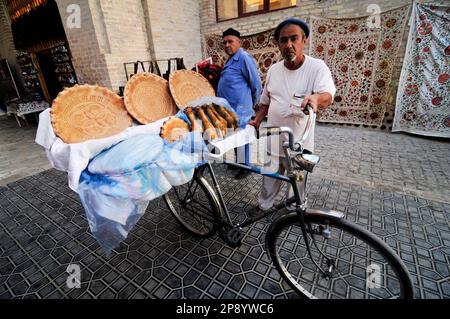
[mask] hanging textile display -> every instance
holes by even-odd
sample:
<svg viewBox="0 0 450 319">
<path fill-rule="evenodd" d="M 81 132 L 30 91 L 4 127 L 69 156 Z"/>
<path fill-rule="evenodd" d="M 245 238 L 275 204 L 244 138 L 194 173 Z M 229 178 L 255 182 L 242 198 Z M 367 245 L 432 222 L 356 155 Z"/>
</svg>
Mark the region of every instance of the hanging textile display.
<svg viewBox="0 0 450 319">
<path fill-rule="evenodd" d="M 450 137 L 450 35 L 449 27 L 450 23 L 450 6 L 427 5 L 414 3 L 411 24 L 406 52 L 397 95 L 395 114 L 393 126 L 393 131 L 401 131 L 428 136 L 445 137 Z"/>
<path fill-rule="evenodd" d="M 310 55 L 324 60 L 331 70 L 337 89 L 333 104 L 328 108 L 320 112 L 317 119 L 320 122 L 359 124 L 381 127 L 386 109 L 388 95 L 394 67 L 404 32 L 410 7 L 409 5 L 380 14 L 379 21 L 370 17 L 350 19 L 335 19 L 315 18 L 311 19 Z"/>
<path fill-rule="evenodd" d="M 259 71 L 263 84 L 264 85 L 267 72 L 269 68 L 281 58 L 277 45 L 273 41 L 274 28 L 257 34 L 241 37 L 241 42 L 242 48 L 252 55 L 256 59 Z M 222 35 L 216 34 L 208 34 L 204 36 L 204 56 L 212 58 L 214 64 L 222 66 L 225 64 L 228 59 L 227 55 L 224 51 L 222 41 Z"/>
</svg>

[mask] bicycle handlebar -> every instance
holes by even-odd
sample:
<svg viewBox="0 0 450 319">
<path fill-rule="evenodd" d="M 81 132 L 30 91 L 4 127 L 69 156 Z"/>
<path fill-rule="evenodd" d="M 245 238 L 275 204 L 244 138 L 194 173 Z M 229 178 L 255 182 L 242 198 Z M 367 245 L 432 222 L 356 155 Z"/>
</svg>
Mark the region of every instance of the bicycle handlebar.
<svg viewBox="0 0 450 319">
<path fill-rule="evenodd" d="M 311 131 L 312 127 L 315 122 L 316 118 L 316 112 L 315 114 L 311 106 L 308 103 L 307 107 L 309 114 L 309 116 L 307 124 L 302 138 L 299 142 L 302 147 L 303 147 L 303 143 L 305 142 L 309 135 Z"/>
<path fill-rule="evenodd" d="M 292 129 L 288 127 L 265 127 L 263 132 L 259 133 L 259 137 L 274 135 L 279 135 L 283 133 L 287 133 L 289 137 L 288 142 L 289 148 L 293 151 L 297 151 L 297 150 L 294 144 L 294 136 Z M 313 123 L 315 122 L 316 116 L 311 106 L 308 103 L 307 108 L 309 113 L 308 120 L 305 130 L 301 139 L 297 142 L 295 144 L 299 144 L 299 149 L 302 150 L 303 148 L 303 144 L 309 135 L 311 131 Z"/>
</svg>

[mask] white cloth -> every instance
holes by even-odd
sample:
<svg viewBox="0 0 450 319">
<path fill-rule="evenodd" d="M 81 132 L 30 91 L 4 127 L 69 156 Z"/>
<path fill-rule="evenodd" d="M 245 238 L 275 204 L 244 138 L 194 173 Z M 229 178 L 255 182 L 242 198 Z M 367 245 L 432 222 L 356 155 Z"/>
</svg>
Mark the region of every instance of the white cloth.
<svg viewBox="0 0 450 319">
<path fill-rule="evenodd" d="M 143 125 L 133 126 L 120 133 L 110 137 L 101 139 L 91 140 L 81 143 L 67 144 L 55 135 L 51 122 L 50 108 L 39 114 L 39 124 L 36 137 L 35 142 L 45 148 L 49 160 L 53 167 L 57 169 L 68 173 L 68 182 L 69 186 L 72 190 L 76 191 L 78 187 L 80 175 L 87 166 L 90 160 L 104 150 L 130 137 L 142 134 L 159 134 L 161 126 L 167 118 L 158 121 L 147 125 Z"/>
<path fill-rule="evenodd" d="M 68 173 L 68 182 L 69 186 L 72 190 L 77 191 L 81 174 L 85 169 L 91 159 L 103 151 L 118 143 L 131 137 L 142 134 L 159 134 L 160 128 L 168 117 L 147 125 L 136 125 L 128 128 L 124 131 L 111 137 L 101 139 L 91 140 L 81 143 L 67 144 L 55 135 L 51 122 L 50 108 L 40 114 L 39 123 L 35 142 L 45 148 L 48 158 L 53 167 L 57 169 Z M 210 154 L 211 157 L 216 158 L 223 156 L 228 151 L 256 140 L 255 130 L 253 126 L 247 125 L 247 127 L 222 140 L 210 143 L 219 150 L 220 154 Z"/>
<path fill-rule="evenodd" d="M 239 130 L 231 135 L 224 139 L 210 142 L 210 146 L 212 146 L 216 149 L 214 153 L 210 153 L 209 157 L 216 159 L 225 156 L 225 153 L 232 149 L 246 145 L 251 143 L 256 140 L 256 132 L 255 127 L 251 125 L 247 125 L 245 129 Z"/>
<path fill-rule="evenodd" d="M 286 126 L 291 128 L 294 133 L 295 141 L 300 140 L 306 127 L 307 122 L 307 118 L 302 112 L 298 112 L 291 104 L 293 96 L 304 96 L 316 93 L 323 93 L 328 92 L 334 97 L 336 90 L 330 70 L 326 64 L 321 60 L 305 55 L 305 60 L 302 66 L 296 70 L 289 70 L 284 65 L 284 61 L 280 61 L 272 66 L 267 73 L 266 84 L 259 103 L 269 106 L 267 126 Z M 269 150 L 272 155 L 284 156 L 281 142 L 288 138 L 282 136 L 281 140 L 276 136 L 269 137 Z M 310 134 L 303 147 L 313 152 L 314 144 L 314 125 Z"/>
</svg>

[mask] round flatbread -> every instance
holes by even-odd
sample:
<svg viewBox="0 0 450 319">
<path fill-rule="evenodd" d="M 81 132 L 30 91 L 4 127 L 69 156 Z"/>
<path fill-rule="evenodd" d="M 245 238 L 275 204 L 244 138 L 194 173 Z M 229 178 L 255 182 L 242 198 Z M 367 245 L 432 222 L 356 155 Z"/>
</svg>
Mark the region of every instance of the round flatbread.
<svg viewBox="0 0 450 319">
<path fill-rule="evenodd" d="M 202 97 L 210 96 L 215 97 L 215 92 L 208 80 L 198 73 L 190 70 L 179 70 L 170 74 L 169 83 L 170 91 L 173 97 L 178 108 L 183 109 L 189 105 L 189 103 Z"/>
<path fill-rule="evenodd" d="M 189 133 L 190 131 L 188 124 L 183 120 L 179 118 L 175 117 L 173 117 L 168 119 L 168 120 L 164 122 L 160 129 L 160 136 L 166 140 L 170 142 L 175 142 L 181 139 L 183 135 Z"/>
<path fill-rule="evenodd" d="M 133 76 L 126 85 L 124 92 L 124 100 L 126 108 L 132 117 L 142 124 L 148 124 L 169 116 L 176 115 L 177 109 L 169 90 L 169 83 L 163 78 L 151 73 L 141 73 Z"/>
<path fill-rule="evenodd" d="M 66 143 L 79 143 L 87 140 L 105 138 L 120 133 L 131 125 L 132 120 L 125 108 L 122 98 L 108 89 L 103 87 L 87 85 L 77 85 L 71 88 L 67 88 L 58 94 L 51 107 L 51 119 L 54 132 L 58 136 Z"/>
</svg>

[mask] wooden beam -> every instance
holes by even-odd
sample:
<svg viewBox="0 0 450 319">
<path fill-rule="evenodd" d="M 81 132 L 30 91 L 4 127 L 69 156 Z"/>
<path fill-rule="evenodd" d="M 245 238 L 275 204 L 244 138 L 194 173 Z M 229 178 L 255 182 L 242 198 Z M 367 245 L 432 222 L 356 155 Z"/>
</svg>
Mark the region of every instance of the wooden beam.
<svg viewBox="0 0 450 319">
<path fill-rule="evenodd" d="M 12 21 L 13 21 L 25 14 L 26 14 L 32 10 L 33 10 L 42 5 L 46 4 L 47 0 L 5 0 L 11 20 Z"/>
</svg>

